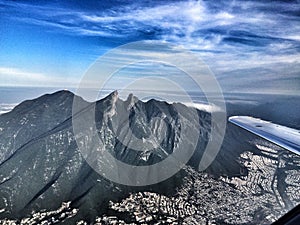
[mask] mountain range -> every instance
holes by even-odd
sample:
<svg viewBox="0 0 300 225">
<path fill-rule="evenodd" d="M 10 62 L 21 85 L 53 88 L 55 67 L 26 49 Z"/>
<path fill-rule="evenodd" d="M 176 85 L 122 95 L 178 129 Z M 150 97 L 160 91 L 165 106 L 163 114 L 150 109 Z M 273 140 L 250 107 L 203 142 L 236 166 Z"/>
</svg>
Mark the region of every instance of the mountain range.
<svg viewBox="0 0 300 225">
<path fill-rule="evenodd" d="M 108 151 L 117 159 L 129 164 L 138 166 L 155 164 L 168 157 L 176 148 L 180 138 L 185 139 L 185 145 L 190 137 L 181 137 L 180 126 L 180 120 L 184 121 L 184 129 L 200 129 L 200 134 L 195 155 L 189 163 L 195 165 L 199 160 L 200 150 L 205 148 L 209 135 L 210 113 L 197 110 L 198 117 L 193 118 L 189 108 L 179 103 L 170 104 L 152 99 L 147 102 L 142 102 L 130 93 L 126 101 L 119 99 L 116 91 L 96 102 L 90 103 L 68 91 L 59 91 L 52 94 L 47 94 L 35 99 L 22 102 L 10 112 L 0 116 L 0 202 L 0 209 L 4 210 L 0 218 L 20 218 L 40 209 L 52 210 L 58 208 L 64 202 L 71 202 L 72 206 L 79 208 L 79 215 L 88 218 L 92 218 L 105 210 L 108 200 L 117 199 L 129 191 L 140 189 L 116 184 L 101 176 L 86 162 L 78 148 L 72 125 L 72 105 L 75 98 L 85 110 L 79 113 L 85 114 L 86 109 L 92 106 L 96 107 L 95 114 L 95 122 L 97 129 L 96 133 L 102 138 Z M 126 137 L 129 127 L 123 126 L 125 112 L 129 115 L 129 125 L 132 132 L 138 139 L 146 139 L 152 134 L 162 137 L 160 144 L 146 143 L 143 151 L 137 151 L 123 144 L 116 136 L 124 134 L 127 142 L 132 142 L 131 137 Z M 162 192 L 176 186 L 180 179 L 175 176 L 165 182 L 147 187 L 150 191 L 158 188 Z M 186 114 L 179 114 L 178 107 L 184 108 L 180 111 Z M 169 120 L 166 125 L 161 120 Z M 115 131 L 114 126 L 120 130 Z M 196 127 L 195 124 L 202 124 Z"/>
<path fill-rule="evenodd" d="M 126 100 L 120 99 L 116 90 L 103 99 L 93 102 L 89 102 L 71 92 L 64 90 L 22 102 L 11 111 L 0 116 L 0 224 L 141 224 L 197 224 L 201 223 L 228 224 L 263 224 L 270 223 L 299 203 L 299 174 L 300 158 L 295 156 L 232 125 L 228 124 L 221 149 L 211 166 L 202 172 L 196 170 L 207 144 L 210 140 L 211 116 L 209 112 L 188 107 L 180 103 L 169 103 L 152 99 L 146 102 L 140 100 L 131 93 Z M 168 178 L 157 183 L 153 182 L 146 185 L 126 185 L 115 182 L 100 169 L 105 166 L 123 179 L 136 182 L 150 178 L 147 174 L 143 177 L 127 173 L 112 165 L 100 154 L 106 151 L 116 160 L 135 167 L 145 167 L 158 164 L 181 152 L 185 153 L 189 149 L 194 149 L 186 163 L 177 157 L 179 164 L 178 171 Z M 228 114 L 249 113 L 249 108 L 256 109 L 251 114 L 258 114 L 263 109 L 257 105 L 253 107 L 239 105 L 235 107 L 231 106 L 228 110 Z M 161 167 L 157 172 L 158 177 L 168 171 L 169 167 Z M 89 121 L 93 121 L 91 128 Z"/>
</svg>

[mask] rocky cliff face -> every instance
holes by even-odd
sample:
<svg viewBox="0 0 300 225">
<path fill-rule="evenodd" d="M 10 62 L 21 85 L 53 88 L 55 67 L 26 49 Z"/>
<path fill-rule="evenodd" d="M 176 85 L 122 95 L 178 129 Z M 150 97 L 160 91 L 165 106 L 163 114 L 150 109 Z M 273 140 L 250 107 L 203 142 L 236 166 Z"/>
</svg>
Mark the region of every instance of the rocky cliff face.
<svg viewBox="0 0 300 225">
<path fill-rule="evenodd" d="M 118 98 L 118 93 L 114 92 L 105 98 L 94 103 L 89 103 L 67 91 L 61 91 L 50 95 L 45 95 L 36 99 L 23 102 L 10 112 L 0 116 L 0 209 L 2 209 L 1 218 L 16 218 L 25 216 L 41 209 L 54 210 L 60 207 L 63 202 L 69 202 L 72 207 L 79 208 L 79 217 L 90 218 L 105 212 L 108 200 L 116 200 L 132 189 L 128 187 L 112 183 L 95 172 L 86 162 L 78 149 L 78 143 L 75 139 L 72 124 L 72 105 L 74 98 L 80 103 L 83 109 L 88 109 L 92 104 L 96 108 L 95 115 L 96 130 L 92 131 L 92 135 L 96 135 L 103 141 L 105 149 L 117 159 L 132 165 L 149 165 L 159 162 L 181 147 L 188 144 L 190 137 L 182 135 L 181 129 L 188 129 L 200 133 L 197 144 L 191 147 L 197 148 L 194 159 L 194 164 L 208 140 L 210 120 L 210 113 L 198 111 L 196 118 L 185 105 L 177 104 L 171 104 L 154 100 L 143 102 L 131 95 L 124 101 Z M 166 182 L 160 185 L 160 190 L 168 189 L 169 185 L 176 186 L 178 181 Z M 138 146 L 144 149 L 138 151 L 130 146 Z M 88 136 L 81 144 L 89 144 Z M 133 141 L 143 141 L 143 146 Z"/>
</svg>

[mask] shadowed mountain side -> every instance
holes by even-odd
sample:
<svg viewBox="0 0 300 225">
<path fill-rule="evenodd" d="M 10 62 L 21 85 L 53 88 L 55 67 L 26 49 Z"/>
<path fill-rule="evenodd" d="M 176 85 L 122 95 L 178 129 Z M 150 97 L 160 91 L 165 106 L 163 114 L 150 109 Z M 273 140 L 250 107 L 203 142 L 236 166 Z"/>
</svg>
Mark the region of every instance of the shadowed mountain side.
<svg viewBox="0 0 300 225">
<path fill-rule="evenodd" d="M 108 200 L 117 200 L 132 191 L 146 190 L 155 191 L 169 195 L 179 186 L 185 173 L 181 171 L 171 178 L 158 184 L 145 187 L 135 188 L 115 184 L 96 173 L 86 162 L 81 155 L 74 137 L 72 126 L 72 108 L 73 98 L 77 98 L 83 109 L 77 116 L 95 106 L 96 110 L 95 119 L 97 130 L 95 134 L 104 139 L 107 146 L 112 146 L 107 150 L 118 159 L 133 165 L 149 165 L 163 160 L 176 149 L 176 142 L 181 143 L 182 133 L 179 125 L 184 123 L 183 129 L 195 129 L 199 127 L 199 137 L 196 152 L 190 163 L 196 166 L 208 140 L 210 123 L 210 113 L 197 111 L 198 117 L 194 117 L 187 107 L 179 103 L 173 104 L 151 100 L 143 103 L 131 94 L 126 101 L 121 100 L 113 93 L 105 98 L 94 103 L 89 103 L 67 91 L 60 91 L 50 95 L 45 95 L 33 100 L 23 102 L 10 112 L 0 116 L 1 157 L 0 168 L 0 209 L 6 209 L 0 216 L 2 218 L 19 218 L 41 209 L 53 210 L 59 208 L 63 202 L 71 201 L 71 206 L 80 209 L 75 218 L 95 218 L 95 216 L 106 212 Z M 146 139 L 153 134 L 162 138 L 159 145 L 148 145 L 146 151 L 137 151 L 124 145 L 115 135 L 119 135 L 130 142 L 131 138 L 126 136 L 129 128 L 138 139 Z M 129 127 L 123 126 L 127 119 Z M 130 118 L 122 117 L 126 112 Z M 184 137 L 183 145 L 189 138 Z M 199 123 L 200 127 L 193 125 Z"/>
</svg>

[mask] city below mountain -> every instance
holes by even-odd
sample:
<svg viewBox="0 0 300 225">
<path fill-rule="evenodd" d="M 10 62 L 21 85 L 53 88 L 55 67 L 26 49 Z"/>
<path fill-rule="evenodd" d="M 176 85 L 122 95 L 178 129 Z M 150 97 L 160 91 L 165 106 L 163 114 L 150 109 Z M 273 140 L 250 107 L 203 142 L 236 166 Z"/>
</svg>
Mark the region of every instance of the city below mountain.
<svg viewBox="0 0 300 225">
<path fill-rule="evenodd" d="M 179 103 L 172 104 L 152 99 L 146 102 L 141 101 L 131 93 L 126 100 L 120 99 L 116 91 L 96 102 L 90 103 L 68 91 L 59 91 L 52 94 L 47 94 L 35 99 L 22 102 L 11 111 L 0 116 L 0 224 L 245 224 L 270 223 L 300 202 L 300 188 L 296 182 L 300 179 L 299 172 L 300 161 L 299 157 L 255 137 L 247 132 L 228 124 L 222 148 L 212 165 L 204 173 L 196 170 L 206 146 L 210 139 L 211 116 L 209 112 L 189 107 Z M 96 136 L 102 143 L 105 150 L 117 160 L 136 167 L 153 165 L 162 162 L 175 152 L 188 148 L 195 149 L 190 160 L 178 172 L 168 179 L 155 184 L 143 186 L 128 186 L 116 183 L 98 173 L 96 168 L 85 160 L 88 156 L 79 149 L 83 146 L 90 146 Z M 84 136 L 79 143 L 72 123 L 90 110 L 94 110 L 95 127 L 90 130 L 92 136 Z M 94 159 L 96 167 L 106 165 L 100 155 Z M 80 109 L 74 113 L 74 100 L 78 104 Z M 134 178 L 134 174 L 127 175 Z"/>
</svg>

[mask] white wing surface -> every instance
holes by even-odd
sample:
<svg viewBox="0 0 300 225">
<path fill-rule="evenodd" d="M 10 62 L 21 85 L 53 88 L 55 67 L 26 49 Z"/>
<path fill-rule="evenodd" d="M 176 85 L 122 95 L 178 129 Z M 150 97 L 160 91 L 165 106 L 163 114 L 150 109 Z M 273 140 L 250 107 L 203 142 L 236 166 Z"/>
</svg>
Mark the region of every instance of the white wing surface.
<svg viewBox="0 0 300 225">
<path fill-rule="evenodd" d="M 229 122 L 230 122 L 265 139 L 282 147 L 296 154 L 300 155 L 300 131 L 298 130 L 287 127 L 270 122 L 255 118 L 247 116 L 233 116 L 229 118 Z"/>
</svg>

